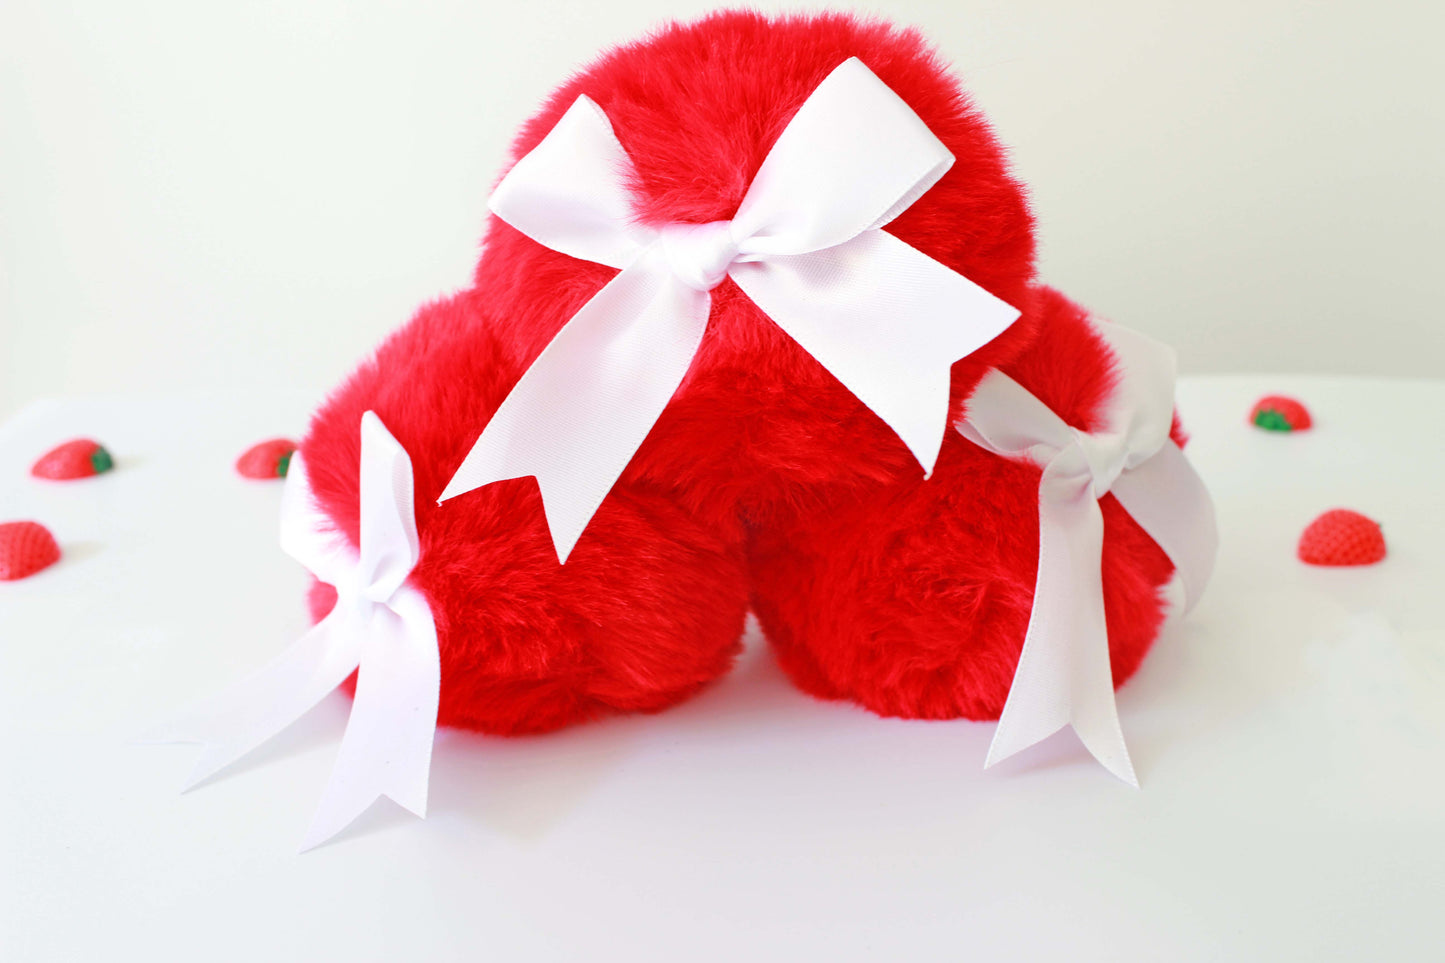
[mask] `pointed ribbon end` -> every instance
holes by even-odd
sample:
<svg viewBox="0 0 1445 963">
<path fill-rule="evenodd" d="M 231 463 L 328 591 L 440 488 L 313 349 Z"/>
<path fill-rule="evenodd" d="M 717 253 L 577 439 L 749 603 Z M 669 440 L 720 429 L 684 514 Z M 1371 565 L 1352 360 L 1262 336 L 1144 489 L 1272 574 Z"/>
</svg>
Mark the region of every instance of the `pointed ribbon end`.
<svg viewBox="0 0 1445 963">
<path fill-rule="evenodd" d="M 343 809 L 330 809 L 323 804 L 314 817 L 298 849 L 298 853 L 306 853 L 327 843 L 353 824 L 383 797 L 389 799 L 414 816 L 421 819 L 426 819 L 427 800 L 424 792 L 418 800 L 411 802 L 398 799 L 388 793 L 380 793 L 358 807 L 347 807 Z"/>
<path fill-rule="evenodd" d="M 208 744 L 204 750 L 179 790 L 180 794 L 184 795 L 197 788 L 226 767 L 235 758 L 228 758 Z"/>
<path fill-rule="evenodd" d="M 345 812 L 329 811 L 324 807 L 315 814 L 298 848 L 298 853 L 306 853 L 328 842 L 353 823 L 381 797 L 377 796 L 354 810 L 349 808 Z"/>
<path fill-rule="evenodd" d="M 1137 790 L 1140 786 L 1137 776 L 1128 753 L 1125 749 L 1119 757 L 1113 758 L 1095 753 L 1095 758 L 1113 775 L 1121 781 Z"/>
<path fill-rule="evenodd" d="M 1013 729 L 1003 722 L 1002 718 L 989 747 L 983 768 L 986 770 L 1012 757 L 1058 731 L 1058 726 L 1031 739 L 1022 741 L 1014 737 Z"/>
<path fill-rule="evenodd" d="M 436 500 L 436 504 L 440 505 L 451 499 L 463 494 L 471 489 L 457 483 L 455 477 L 445 488 Z"/>
<path fill-rule="evenodd" d="M 202 752 L 179 790 L 179 794 L 185 794 L 196 788 L 240 757 L 241 753 L 229 753 L 223 748 L 208 741 L 202 736 L 190 734 L 184 727 L 176 723 L 161 723 L 129 741 L 133 745 L 195 744 L 202 746 Z"/>
<path fill-rule="evenodd" d="M 558 559 L 559 566 L 564 565 L 567 561 L 576 542 L 564 545 L 557 543 L 554 539 L 554 546 Z"/>
</svg>

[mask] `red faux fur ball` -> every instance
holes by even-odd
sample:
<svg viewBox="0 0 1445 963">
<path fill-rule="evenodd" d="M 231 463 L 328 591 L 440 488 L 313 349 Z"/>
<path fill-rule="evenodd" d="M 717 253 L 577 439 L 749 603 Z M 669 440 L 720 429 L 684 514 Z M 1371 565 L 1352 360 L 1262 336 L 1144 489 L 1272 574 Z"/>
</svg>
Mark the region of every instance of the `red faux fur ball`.
<svg viewBox="0 0 1445 963">
<path fill-rule="evenodd" d="M 837 490 L 825 512 L 806 512 L 757 533 L 750 550 L 754 607 L 782 665 L 798 686 L 822 698 L 853 700 L 884 716 L 997 719 L 1007 697 L 1030 615 L 1038 558 L 1038 467 L 997 457 L 951 431 L 933 476 L 926 481 L 911 477 L 848 492 Z M 1030 350 L 1003 369 L 1077 429 L 1091 430 L 1112 387 L 1112 355 L 1091 329 L 1085 312 L 1056 292 L 1042 287 L 1033 302 L 1042 336 Z M 1102 501 L 1105 529 L 1103 568 L 1106 613 L 1115 685 L 1134 673 L 1161 626 L 1164 613 L 1162 589 L 1174 569 L 1161 550 L 1109 494 Z"/>
<path fill-rule="evenodd" d="M 319 410 L 301 447 L 318 501 L 350 543 L 358 544 L 358 475 L 361 415 L 372 409 L 411 456 L 421 557 L 410 581 L 427 597 L 436 620 L 442 668 L 438 723 L 501 734 L 544 731 L 614 711 L 658 711 L 691 694 L 730 667 L 738 648 L 747 606 L 742 525 L 703 524 L 677 506 L 675 498 L 638 484 L 617 486 L 592 522 L 596 537 L 579 545 L 565 566 L 558 566 L 534 482 L 528 479 L 497 483 L 468 497 L 465 504 L 435 502 L 473 439 L 463 424 L 492 414 L 520 374 L 475 291 L 427 307 L 379 348 Z M 312 594 L 313 617 L 321 618 L 335 600 L 323 589 Z"/>
<path fill-rule="evenodd" d="M 1006 170 L 1003 154 L 987 123 L 919 33 L 842 14 L 772 17 L 750 12 L 725 12 L 686 26 L 670 26 L 644 40 L 613 50 L 554 92 L 513 144 L 514 161 L 534 148 L 580 95 L 599 103 L 636 167 L 635 212 L 642 223 L 708 222 L 732 217 L 768 151 L 803 102 L 835 67 L 855 55 L 906 101 L 957 158 L 948 174 L 884 229 L 1023 310 L 1034 270 L 1032 224 L 1022 189 Z M 708 330 L 689 374 L 624 476 L 673 488 L 688 507 L 724 524 L 740 510 L 761 524 L 776 507 L 812 501 L 817 483 L 840 479 L 880 480 L 902 474 L 923 477 L 921 469 L 901 442 L 879 419 L 744 296 L 730 279 L 714 290 Z M 549 250 L 493 217 L 475 279 L 501 317 L 522 363 L 529 363 L 561 328 L 617 271 Z M 1016 355 L 1032 337 L 1033 325 L 1024 319 L 955 367 L 955 382 L 966 392 L 987 369 Z M 484 426 L 477 417 L 463 431 L 472 441 Z"/>
<path fill-rule="evenodd" d="M 613 711 L 653 711 L 682 699 L 727 669 L 737 649 L 748 600 L 747 532 L 776 518 L 812 518 L 842 491 L 921 479 L 922 471 L 896 436 L 728 281 L 715 290 L 707 335 L 686 380 L 563 567 L 557 564 L 532 478 L 497 483 L 437 506 L 434 501 L 525 366 L 614 272 L 546 249 L 493 217 L 473 289 L 427 308 L 389 340 L 322 406 L 301 446 L 321 506 L 351 543 L 356 545 L 360 417 L 373 409 L 413 459 L 421 559 L 411 581 L 429 600 L 438 625 L 442 674 L 439 722 L 496 733 L 537 732 Z M 581 93 L 602 105 L 638 170 L 634 191 L 640 221 L 708 221 L 731 217 L 778 134 L 824 77 L 848 57 L 858 57 L 908 102 L 958 159 L 949 173 L 886 230 L 1024 310 L 1032 296 L 1033 249 L 1031 216 L 990 129 L 925 42 L 915 33 L 843 15 L 776 17 L 725 12 L 611 51 L 556 92 L 518 138 L 513 158 L 530 151 Z M 955 407 L 988 368 L 1017 356 L 1034 334 L 1033 311 L 954 370 Z M 318 618 L 330 601 L 323 590 L 312 597 Z"/>
</svg>

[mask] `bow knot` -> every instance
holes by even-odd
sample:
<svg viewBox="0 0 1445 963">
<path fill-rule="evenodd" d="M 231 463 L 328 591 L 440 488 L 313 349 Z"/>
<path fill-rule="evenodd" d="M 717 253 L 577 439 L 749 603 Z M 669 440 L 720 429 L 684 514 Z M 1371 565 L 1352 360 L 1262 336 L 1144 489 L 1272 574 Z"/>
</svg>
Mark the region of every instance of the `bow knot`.
<svg viewBox="0 0 1445 963">
<path fill-rule="evenodd" d="M 205 748 L 189 783 L 193 786 L 271 738 L 318 703 L 354 672 L 359 672 L 355 700 L 332 775 L 302 847 L 311 848 L 336 834 L 384 794 L 418 815 L 425 815 L 429 767 L 439 702 L 440 659 L 434 618 L 426 597 L 406 583 L 420 556 L 414 512 L 412 466 L 408 455 L 373 412 L 362 415 L 359 476 L 360 546 L 356 552 L 334 535 L 328 518 L 315 504 L 301 451 L 293 455 L 282 500 L 281 544 L 285 551 L 338 592 L 335 608 L 276 659 L 187 716 L 152 735 L 155 741 L 203 742 Z"/>
<path fill-rule="evenodd" d="M 444 501 L 497 480 L 535 476 L 558 558 L 564 560 L 682 382 L 702 342 L 711 309 L 710 291 L 729 277 L 764 313 L 897 433 L 927 472 L 931 472 L 947 426 L 951 365 L 1007 329 L 1020 313 L 967 279 L 882 230 L 944 175 L 954 158 L 903 100 L 854 57 L 839 65 L 807 98 L 768 152 L 731 221 L 651 227 L 637 224 L 628 187 L 634 167 L 600 107 L 580 97 L 545 138 L 502 179 L 488 204 L 495 215 L 542 245 L 568 255 L 621 269 L 560 330 L 493 415 L 441 496 Z"/>
<path fill-rule="evenodd" d="M 337 606 L 346 608 L 364 620 L 368 620 L 378 617 L 378 612 L 383 609 L 396 611 L 396 598 L 400 590 L 384 583 L 354 577 L 341 579 L 333 586 L 337 592 Z"/>
<path fill-rule="evenodd" d="M 711 291 L 726 278 L 729 268 L 739 254 L 740 246 L 733 234 L 732 221 L 716 221 L 700 224 L 678 223 L 664 226 L 659 232 L 659 242 L 670 270 L 675 277 L 691 289 L 702 292 Z"/>
<path fill-rule="evenodd" d="M 1109 491 L 1174 563 L 1185 589 L 1186 608 L 1198 600 L 1212 569 L 1217 540 L 1213 508 L 1206 490 L 1181 450 L 1168 438 L 1173 416 L 1174 358 L 1167 348 L 1126 329 L 1100 324 L 1099 329 L 1115 355 L 1120 376 L 1100 430 L 1087 432 L 1074 428 L 1016 382 L 996 370 L 984 378 L 969 399 L 966 418 L 955 427 L 972 442 L 1000 456 L 1039 463 L 1039 556 L 1032 610 L 1018 664 L 988 757 L 988 766 L 1039 741 L 1066 725 L 1072 725 L 1090 752 L 1117 777 L 1138 785 L 1122 734 L 1114 698 L 1102 580 L 1103 518 L 1098 502 Z"/>
<path fill-rule="evenodd" d="M 1091 433 L 1070 426 L 1071 442 L 1066 451 L 1072 450 L 1077 451 L 1083 463 L 1080 470 L 1087 473 L 1092 495 L 1097 500 L 1109 492 L 1130 461 L 1132 450 L 1127 439 L 1117 434 Z"/>
</svg>

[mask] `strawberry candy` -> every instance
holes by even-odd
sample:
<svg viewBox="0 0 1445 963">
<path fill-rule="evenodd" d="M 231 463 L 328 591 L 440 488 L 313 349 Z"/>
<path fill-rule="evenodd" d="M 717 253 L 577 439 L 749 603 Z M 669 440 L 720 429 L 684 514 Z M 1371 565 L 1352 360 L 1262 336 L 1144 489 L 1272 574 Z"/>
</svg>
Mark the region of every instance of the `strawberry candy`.
<svg viewBox="0 0 1445 963">
<path fill-rule="evenodd" d="M 1311 416 L 1303 404 L 1297 400 L 1286 396 L 1271 395 L 1260 399 L 1251 411 L 1250 420 L 1255 426 L 1270 431 L 1289 432 L 1309 429 L 1312 424 Z"/>
<path fill-rule="evenodd" d="M 1303 531 L 1298 548 L 1298 558 L 1309 564 L 1325 566 L 1350 566 L 1374 564 L 1385 558 L 1386 546 L 1380 525 L 1362 514 L 1346 509 L 1334 509 L 1321 514 Z"/>
<path fill-rule="evenodd" d="M 286 476 L 290 460 L 297 447 L 295 443 L 287 439 L 277 438 L 256 444 L 243 453 L 235 464 L 237 472 L 247 478 L 260 480 L 282 478 Z"/>
<path fill-rule="evenodd" d="M 49 451 L 34 463 L 30 471 L 34 477 L 52 480 L 70 480 L 90 477 L 110 471 L 114 466 L 113 458 L 103 446 L 90 439 L 77 439 L 65 443 Z"/>
<path fill-rule="evenodd" d="M 0 524 L 0 581 L 12 581 L 26 578 L 54 564 L 62 555 L 53 535 L 43 526 L 31 521 L 16 521 Z"/>
</svg>

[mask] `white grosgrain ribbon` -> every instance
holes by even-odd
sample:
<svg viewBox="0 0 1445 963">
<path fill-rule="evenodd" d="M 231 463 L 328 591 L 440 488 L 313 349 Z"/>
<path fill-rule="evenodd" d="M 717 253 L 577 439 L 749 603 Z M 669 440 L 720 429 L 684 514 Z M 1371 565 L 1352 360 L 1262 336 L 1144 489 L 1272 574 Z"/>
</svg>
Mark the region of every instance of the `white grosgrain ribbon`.
<svg viewBox="0 0 1445 963">
<path fill-rule="evenodd" d="M 339 594 L 333 610 L 271 663 L 150 736 L 150 741 L 203 743 L 203 752 L 185 787 L 189 789 L 270 739 L 312 708 L 359 668 L 355 699 L 330 780 L 302 844 L 303 852 L 328 840 L 384 795 L 424 818 L 439 696 L 440 664 L 435 622 L 427 599 L 407 582 L 420 554 L 414 511 L 412 465 L 406 452 L 373 412 L 366 412 L 361 421 L 359 554 L 335 531 L 315 503 L 301 452 L 293 454 L 282 501 L 281 542 L 283 549 Z"/>
<path fill-rule="evenodd" d="M 732 221 L 676 223 L 654 228 L 635 223 L 628 186 L 634 169 L 600 107 L 580 97 L 539 145 L 513 167 L 490 198 L 491 211 L 527 236 L 560 253 L 622 269 L 554 337 L 497 410 L 441 496 L 443 501 L 495 481 L 536 476 L 555 548 L 563 561 L 681 383 L 706 331 L 713 288 L 728 277 L 774 321 L 895 431 L 930 473 L 947 427 L 951 364 L 996 337 L 1020 312 L 972 282 L 880 229 L 922 196 L 950 167 L 954 158 L 912 109 L 855 57 L 839 65 L 812 93 L 771 148 Z"/>
<path fill-rule="evenodd" d="M 1112 325 L 1097 325 L 1114 351 L 1119 378 L 1101 431 L 1089 434 L 1072 427 L 1016 382 L 994 370 L 977 387 L 957 428 L 967 439 L 1003 457 L 1034 462 L 1043 467 L 1039 488 L 1040 549 L 1032 611 L 1017 669 L 985 765 L 993 765 L 1071 724 L 1088 750 L 1113 774 L 1136 788 L 1138 784 L 1122 733 L 1116 706 L 1105 616 L 1101 565 L 1104 527 L 1098 500 L 1109 491 L 1174 563 L 1184 589 L 1186 611 L 1199 599 L 1212 571 L 1217 545 L 1214 509 L 1207 490 L 1180 448 L 1169 437 L 1174 405 L 1175 360 L 1172 350 L 1137 333 Z"/>
</svg>

